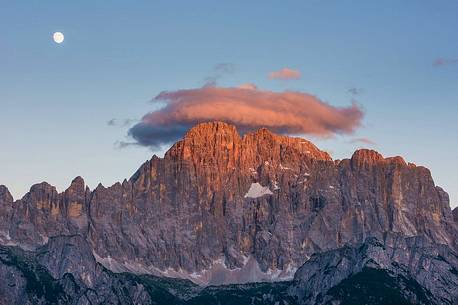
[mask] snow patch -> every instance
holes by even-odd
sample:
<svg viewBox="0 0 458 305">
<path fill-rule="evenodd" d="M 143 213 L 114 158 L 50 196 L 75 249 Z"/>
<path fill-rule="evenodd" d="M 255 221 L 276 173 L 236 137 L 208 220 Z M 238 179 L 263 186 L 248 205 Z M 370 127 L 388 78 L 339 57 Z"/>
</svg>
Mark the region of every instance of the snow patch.
<svg viewBox="0 0 458 305">
<path fill-rule="evenodd" d="M 266 273 L 266 274 L 272 278 L 278 278 L 282 270 L 278 269 L 271 269 L 269 268 Z"/>
<path fill-rule="evenodd" d="M 6 238 L 7 241 L 11 241 L 11 237 L 9 231 L 3 232 L 4 231 L 0 231 L 0 233 L 2 236 L 2 237 Z"/>
<path fill-rule="evenodd" d="M 270 276 L 270 281 L 281 281 L 292 280 L 298 268 L 296 267 L 292 264 L 288 264 L 285 269 L 268 269 L 266 273 L 266 274 Z"/>
<path fill-rule="evenodd" d="M 291 168 L 283 166 L 284 165 L 280 164 L 280 169 L 283 170 L 291 170 Z"/>
<path fill-rule="evenodd" d="M 132 273 L 139 274 L 158 274 L 155 270 L 151 270 L 151 269 L 146 267 L 140 263 L 136 262 L 127 261 L 122 264 L 122 268 L 123 267 L 127 270 Z"/>
<path fill-rule="evenodd" d="M 168 268 L 166 272 L 162 272 L 163 276 L 186 279 L 188 279 L 201 286 L 214 285 L 257 282 L 266 281 L 272 282 L 289 280 L 293 279 L 295 270 L 298 270 L 289 264 L 284 270 L 278 269 L 268 269 L 265 273 L 261 270 L 259 265 L 255 258 L 243 256 L 244 258 L 242 267 L 231 269 L 226 266 L 224 258 L 220 258 L 212 262 L 209 268 L 188 273 L 180 269 L 178 271 Z"/>
<path fill-rule="evenodd" d="M 110 256 L 106 257 L 102 257 L 98 255 L 95 251 L 92 251 L 95 258 L 97 262 L 104 266 L 106 268 L 112 271 L 117 273 L 129 271 L 128 269 L 116 260 L 111 258 Z"/>
<path fill-rule="evenodd" d="M 243 262 L 242 263 L 244 267 L 248 262 L 250 258 L 249 256 L 242 255 Z"/>
<path fill-rule="evenodd" d="M 3 232 L 5 231 L 0 231 L 0 244 L 7 246 L 18 246 L 19 244 L 12 240 L 11 236 L 10 235 L 9 231 Z"/>
<path fill-rule="evenodd" d="M 294 275 L 298 269 L 297 267 L 296 267 L 292 264 L 288 264 L 287 268 L 284 271 L 283 278 L 293 279 L 294 277 Z"/>
<path fill-rule="evenodd" d="M 83 272 L 81 275 L 81 277 L 83 281 L 87 286 L 92 287 L 93 285 L 93 283 L 91 275 L 89 273 Z"/>
<path fill-rule="evenodd" d="M 169 267 L 162 270 L 153 266 L 146 266 L 138 262 L 126 261 L 122 263 L 114 259 L 109 256 L 104 258 L 100 256 L 93 250 L 93 254 L 97 262 L 101 264 L 106 268 L 116 273 L 127 272 L 138 274 L 147 274 L 172 278 L 187 279 L 201 286 L 229 284 L 238 284 L 267 281 L 270 282 L 292 280 L 297 268 L 290 264 L 284 269 L 269 269 L 263 272 L 255 258 L 251 256 L 239 255 L 242 259 L 242 267 L 231 269 L 226 265 L 224 256 L 213 261 L 208 268 L 192 272 L 188 272 L 180 268 L 176 269 Z M 93 279 L 87 279 L 90 283 Z"/>
<path fill-rule="evenodd" d="M 247 198 L 257 198 L 261 197 L 265 195 L 272 195 L 273 193 L 268 187 L 264 187 L 258 183 L 252 183 L 248 191 L 245 195 L 244 197 Z"/>
<path fill-rule="evenodd" d="M 280 188 L 277 181 L 273 181 L 272 184 L 274 192 L 275 191 L 280 189 Z"/>
<path fill-rule="evenodd" d="M 49 240 L 48 236 L 42 235 L 44 234 L 39 233 L 39 234 L 42 239 L 42 243 L 43 245 L 47 244 Z"/>
</svg>

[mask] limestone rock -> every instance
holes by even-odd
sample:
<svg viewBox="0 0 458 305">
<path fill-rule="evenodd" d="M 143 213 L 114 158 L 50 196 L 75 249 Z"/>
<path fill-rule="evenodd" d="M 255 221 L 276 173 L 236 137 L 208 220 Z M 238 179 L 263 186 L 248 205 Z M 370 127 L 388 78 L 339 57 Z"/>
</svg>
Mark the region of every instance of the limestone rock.
<svg viewBox="0 0 458 305">
<path fill-rule="evenodd" d="M 66 191 L 60 194 L 48 183 L 35 184 L 22 199 L 13 202 L 6 188 L 0 186 L 0 236 L 2 244 L 16 244 L 26 249 L 36 249 L 54 237 L 62 235 L 82 235 L 99 261 L 112 270 L 187 278 L 201 284 L 241 283 L 249 281 L 291 279 L 295 271 L 315 253 L 336 249 L 348 244 L 358 244 L 370 237 L 381 238 L 388 232 L 410 237 L 417 236 L 457 249 L 457 224 L 453 219 L 447 193 L 435 185 L 428 169 L 404 161 L 401 157 L 387 158 L 372 150 L 357 150 L 350 159 L 336 161 L 305 139 L 276 135 L 265 129 L 240 135 L 234 126 L 220 122 L 198 124 L 168 150 L 163 158 L 154 156 L 143 164 L 130 179 L 107 187 L 100 185 L 92 191 L 87 188 L 82 178 L 76 177 Z M 265 188 L 265 196 L 245 196 L 254 183 Z"/>
<path fill-rule="evenodd" d="M 458 256 L 446 246 L 433 243 L 421 236 L 411 237 L 406 238 L 401 235 L 388 233 L 383 239 L 369 238 L 362 243 L 352 246 L 348 245 L 342 248 L 313 255 L 296 273 L 294 283 L 289 289 L 290 293 L 298 296 L 300 304 L 428 304 L 456 304 L 458 300 Z"/>
</svg>

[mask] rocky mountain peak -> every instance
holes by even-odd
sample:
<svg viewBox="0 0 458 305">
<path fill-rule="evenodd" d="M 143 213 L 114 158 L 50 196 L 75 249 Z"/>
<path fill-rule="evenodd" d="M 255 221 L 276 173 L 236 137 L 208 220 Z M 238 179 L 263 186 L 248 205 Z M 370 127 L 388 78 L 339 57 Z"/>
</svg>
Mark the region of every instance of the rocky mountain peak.
<svg viewBox="0 0 458 305">
<path fill-rule="evenodd" d="M 85 188 L 85 183 L 84 179 L 80 176 L 78 176 L 74 178 L 71 183 L 70 188 L 74 188 L 83 189 Z"/>
<path fill-rule="evenodd" d="M 362 166 L 366 165 L 367 166 L 376 165 L 374 164 L 385 162 L 396 165 L 401 166 L 408 166 L 407 162 L 400 156 L 390 157 L 385 158 L 378 152 L 374 150 L 366 149 L 360 149 L 356 151 L 352 156 L 351 161 L 353 165 Z M 416 165 L 412 163 L 408 163 L 412 167 L 416 167 Z"/>
<path fill-rule="evenodd" d="M 29 192 L 24 196 L 34 198 L 41 200 L 46 200 L 52 197 L 57 197 L 58 193 L 55 187 L 46 182 L 40 182 L 42 183 L 35 184 L 31 187 Z"/>
<path fill-rule="evenodd" d="M 196 163 L 203 162 L 220 157 L 224 157 L 221 152 L 226 155 L 231 154 L 232 149 L 240 143 L 240 137 L 235 127 L 223 122 L 211 122 L 207 123 L 201 123 L 192 128 L 185 134 L 184 138 L 173 145 L 165 155 L 165 159 L 182 160 L 192 160 Z M 223 152 L 226 148 L 228 150 Z"/>
<path fill-rule="evenodd" d="M 196 125 L 161 158 L 154 156 L 143 164 L 130 180 L 107 187 L 100 185 L 91 192 L 80 177 L 75 178 L 65 193 L 59 194 L 48 183 L 36 184 L 25 197 L 6 209 L 0 210 L 0 240 L 36 246 L 57 235 L 80 234 L 89 242 L 98 260 L 111 270 L 159 274 L 190 279 L 198 283 L 216 284 L 291 278 L 295 269 L 305 262 L 312 254 L 363 241 L 370 236 L 382 238 L 386 232 L 397 232 L 407 236 L 425 235 L 430 240 L 458 249 L 456 238 L 457 224 L 453 222 L 447 194 L 435 185 L 428 170 L 420 166 L 407 165 L 402 158 L 385 158 L 374 150 L 359 150 L 349 159 L 334 163 L 330 156 L 307 140 L 275 134 L 264 128 L 240 135 L 235 126 L 219 121 Z M 9 197 L 6 188 L 0 188 L 0 199 Z"/>
<path fill-rule="evenodd" d="M 456 254 L 447 247 L 430 242 L 422 236 L 407 237 L 394 233 L 387 233 L 381 238 L 371 237 L 362 242 L 355 245 L 347 245 L 339 249 L 328 251 L 313 255 L 296 273 L 293 288 L 289 290 L 296 294 L 306 304 L 453 304 L 458 292 L 456 286 L 458 282 L 458 275 L 454 266 L 458 263 Z M 356 300 L 354 297 L 351 302 L 343 302 L 335 300 L 349 295 L 360 296 L 365 294 L 378 296 L 377 298 Z M 411 301 L 402 301 L 403 297 Z"/>
<path fill-rule="evenodd" d="M 238 132 L 235 126 L 224 122 L 218 121 L 214 121 L 212 122 L 207 122 L 198 124 L 190 129 L 185 135 L 183 139 L 197 139 L 203 137 L 207 137 L 213 135 L 226 135 L 231 136 L 238 137 Z"/>
<path fill-rule="evenodd" d="M 222 159 L 227 161 L 231 160 L 235 162 L 238 159 L 246 159 L 248 155 L 260 155 L 267 160 L 272 158 L 269 155 L 280 153 L 280 151 L 293 151 L 298 154 L 306 155 L 310 158 L 321 160 L 332 160 L 328 153 L 320 150 L 310 142 L 301 138 L 297 138 L 279 135 L 275 134 L 266 128 L 261 128 L 255 131 L 246 133 L 242 138 L 235 126 L 222 122 L 208 122 L 199 124 L 189 130 L 181 141 L 177 142 L 165 155 L 165 159 L 182 160 L 193 160 L 194 163 L 208 163 L 209 160 L 218 161 Z"/>
<path fill-rule="evenodd" d="M 85 183 L 84 179 L 82 177 L 78 176 L 79 177 L 74 178 L 71 183 L 70 185 L 65 192 L 67 195 L 70 194 L 84 194 L 86 190 Z"/>
<path fill-rule="evenodd" d="M 356 151 L 355 151 L 351 158 L 351 161 L 353 165 L 361 166 L 368 165 L 372 165 L 381 162 L 385 160 L 383 156 L 381 154 L 374 150 L 366 149 L 360 149 Z"/>
<path fill-rule="evenodd" d="M 9 203 L 13 202 L 13 198 L 7 187 L 3 185 L 0 185 L 0 203 L 5 202 Z"/>
<path fill-rule="evenodd" d="M 452 212 L 454 221 L 457 222 L 458 222 L 458 207 L 455 207 Z"/>
<path fill-rule="evenodd" d="M 305 155 L 309 158 L 320 160 L 332 161 L 332 159 L 328 153 L 320 150 L 312 143 L 302 138 L 279 135 L 272 132 L 266 128 L 261 128 L 259 130 L 245 134 L 243 138 L 243 143 L 247 146 L 257 147 L 258 151 L 265 151 L 268 153 L 275 154 L 275 152 L 280 150 L 285 151 L 293 151 L 300 155 Z"/>
<path fill-rule="evenodd" d="M 256 138 L 260 139 L 265 140 L 275 141 L 276 140 L 278 136 L 267 128 L 264 127 L 247 134 L 253 134 Z"/>
</svg>

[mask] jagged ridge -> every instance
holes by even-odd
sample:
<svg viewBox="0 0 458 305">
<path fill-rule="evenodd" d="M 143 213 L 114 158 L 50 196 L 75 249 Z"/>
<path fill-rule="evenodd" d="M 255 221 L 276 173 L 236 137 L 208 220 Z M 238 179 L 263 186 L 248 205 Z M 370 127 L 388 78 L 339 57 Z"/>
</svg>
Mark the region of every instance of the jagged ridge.
<svg viewBox="0 0 458 305">
<path fill-rule="evenodd" d="M 292 278 L 294 271 L 315 253 L 340 247 L 348 243 L 358 243 L 371 236 L 381 238 L 387 232 L 396 232 L 408 236 L 424 235 L 427 239 L 457 248 L 456 229 L 446 193 L 434 184 L 430 172 L 426 168 L 406 163 L 401 157 L 385 158 L 375 151 L 359 150 L 350 159 L 335 161 L 306 140 L 276 135 L 265 129 L 240 136 L 234 126 L 219 122 L 200 124 L 193 128 L 161 158 L 155 156 L 144 164 L 130 179 L 107 188 L 100 185 L 92 191 L 85 186 L 82 178 L 76 178 L 64 193 L 58 194 L 55 188 L 46 183 L 35 185 L 22 199 L 14 202 L 6 187 L 0 187 L 0 237 L 3 244 L 19 244 L 24 247 L 34 248 L 47 241 L 50 236 L 80 234 L 87 239 L 98 259 L 114 271 L 128 271 L 189 278 L 198 283 L 234 283 Z M 253 198 L 244 197 L 254 182 L 269 190 L 265 195 Z"/>
<path fill-rule="evenodd" d="M 77 235 L 52 237 L 48 243 L 34 251 L 26 251 L 10 246 L 0 246 L 0 277 L 5 280 L 0 281 L 0 304 L 76 304 L 80 305 L 115 304 L 177 304 L 188 305 L 221 304 L 306 305 L 331 304 L 407 304 L 426 304 L 431 305 L 456 304 L 458 293 L 458 285 L 457 256 L 445 246 L 432 243 L 421 237 L 405 238 L 399 235 L 387 234 L 383 240 L 368 238 L 362 243 L 333 250 L 320 254 L 316 254 L 299 269 L 293 281 L 278 283 L 258 283 L 239 285 L 200 287 L 189 281 L 160 278 L 152 276 L 110 272 L 95 260 L 90 247 L 84 237 Z"/>
</svg>

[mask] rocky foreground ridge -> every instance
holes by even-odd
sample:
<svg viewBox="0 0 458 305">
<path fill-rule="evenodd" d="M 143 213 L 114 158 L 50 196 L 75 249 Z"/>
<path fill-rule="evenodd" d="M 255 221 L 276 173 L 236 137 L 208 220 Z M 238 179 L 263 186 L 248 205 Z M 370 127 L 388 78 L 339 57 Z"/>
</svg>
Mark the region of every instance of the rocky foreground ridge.
<svg viewBox="0 0 458 305">
<path fill-rule="evenodd" d="M 310 275 L 300 271 L 315 261 L 317 256 L 330 259 L 329 255 L 320 255 L 348 247 L 357 249 L 375 240 L 384 245 L 389 241 L 389 249 L 400 247 L 416 254 L 409 262 L 418 259 L 417 244 L 394 244 L 386 236 L 398 236 L 395 240 L 421 239 L 423 246 L 429 249 L 448 249 L 444 265 L 428 264 L 443 271 L 447 285 L 456 283 L 457 225 L 449 205 L 448 194 L 435 185 L 428 169 L 404 161 L 401 157 L 387 158 L 372 150 L 357 150 L 350 159 L 334 160 L 307 140 L 276 135 L 264 128 L 241 137 L 234 126 L 219 122 L 200 124 L 193 128 L 161 158 L 156 156 L 144 163 L 130 179 L 107 188 L 101 185 L 91 191 L 81 177 L 75 178 L 66 192 L 58 193 L 54 187 L 46 183 L 34 185 L 22 199 L 14 201 L 6 187 L 0 185 L 0 244 L 11 250 L 18 246 L 32 256 L 54 238 L 65 236 L 78 236 L 86 244 L 99 268 L 116 277 L 123 272 L 137 277 L 141 274 L 187 279 L 199 285 L 288 280 L 295 284 L 269 284 L 300 302 L 325 301 L 330 299 L 324 295 L 330 288 L 340 285 L 341 281 L 326 279 L 331 285 L 319 287 L 320 296 L 307 294 L 311 280 L 300 281 Z M 386 259 L 375 264 L 390 278 L 395 275 L 414 282 L 418 285 L 424 292 L 427 301 L 436 302 L 441 298 L 452 304 L 457 298 L 456 289 L 449 289 L 446 295 L 438 295 L 436 288 L 427 286 L 424 282 L 434 279 L 426 272 L 422 280 L 413 275 L 429 261 L 423 260 L 414 266 L 403 258 L 394 268 L 389 267 L 396 261 L 392 254 L 400 251 L 386 250 Z M 355 254 L 359 267 L 346 268 L 338 278 L 343 280 L 375 268 L 373 262 L 362 264 L 363 259 Z M 40 261 L 37 265 L 42 266 L 54 281 L 60 278 L 46 266 L 46 262 Z M 81 277 L 82 270 L 70 270 L 69 274 Z M 430 254 L 428 259 L 435 263 L 437 254 Z M 396 277 L 396 286 L 404 283 Z"/>
<path fill-rule="evenodd" d="M 298 270 L 292 281 L 201 287 L 188 280 L 183 280 L 128 273 L 113 273 L 95 260 L 90 246 L 83 236 L 77 235 L 58 236 L 50 238 L 49 242 L 33 251 L 26 251 L 18 247 L 8 246 L 0 246 L 0 304 L 67 304 L 82 305 L 105 304 L 146 304 L 169 305 L 173 304 L 192 305 L 228 304 L 255 305 L 267 304 L 276 305 L 324 304 L 397 304 L 456 304 L 458 291 L 458 258 L 447 246 L 431 243 L 421 237 L 405 238 L 397 234 L 386 234 L 383 239 L 367 238 L 364 242 L 314 255 Z"/>
</svg>

